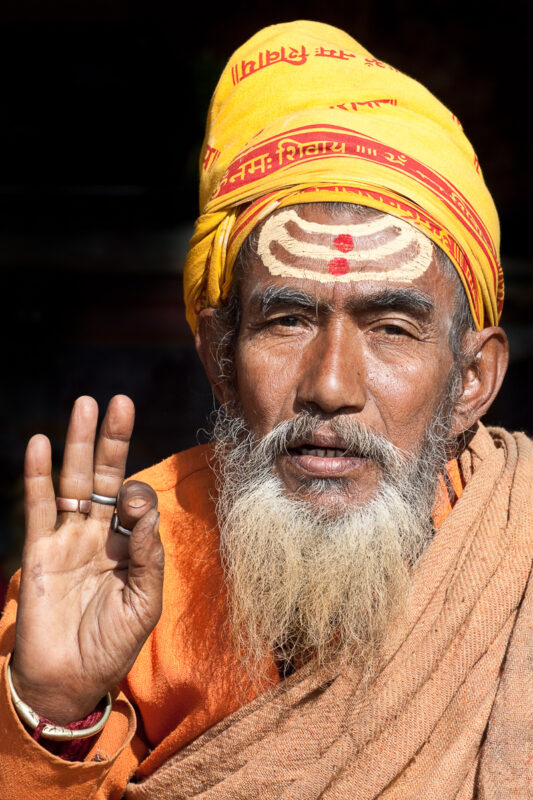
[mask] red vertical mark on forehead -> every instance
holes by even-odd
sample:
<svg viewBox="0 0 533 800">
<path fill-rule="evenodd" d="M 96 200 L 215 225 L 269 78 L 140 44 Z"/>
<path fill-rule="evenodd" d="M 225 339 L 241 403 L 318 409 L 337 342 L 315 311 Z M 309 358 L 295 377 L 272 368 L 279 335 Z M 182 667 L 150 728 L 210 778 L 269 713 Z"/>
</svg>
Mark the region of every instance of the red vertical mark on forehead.
<svg viewBox="0 0 533 800">
<path fill-rule="evenodd" d="M 328 265 L 328 272 L 333 275 L 342 275 L 346 274 L 349 270 L 349 266 L 347 260 L 341 257 L 338 257 L 331 260 Z"/>
<path fill-rule="evenodd" d="M 351 235 L 347 234 L 339 234 L 334 240 L 334 244 L 337 250 L 345 253 L 350 252 L 353 248 L 353 240 Z"/>
</svg>

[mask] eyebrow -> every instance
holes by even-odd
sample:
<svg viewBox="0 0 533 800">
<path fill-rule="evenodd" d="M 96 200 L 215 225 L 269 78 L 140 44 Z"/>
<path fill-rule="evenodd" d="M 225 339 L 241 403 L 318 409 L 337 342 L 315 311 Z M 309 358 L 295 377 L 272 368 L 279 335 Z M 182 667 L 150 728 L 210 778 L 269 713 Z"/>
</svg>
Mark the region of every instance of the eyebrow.
<svg viewBox="0 0 533 800">
<path fill-rule="evenodd" d="M 376 310 L 387 309 L 408 313 L 418 317 L 430 317 L 435 310 L 435 304 L 432 298 L 424 292 L 416 288 L 396 289 L 384 288 L 347 302 L 347 307 L 354 312 L 372 309 Z M 331 304 L 301 290 L 280 286 L 268 286 L 265 290 L 254 293 L 250 299 L 250 303 L 257 308 L 264 315 L 279 307 L 289 307 L 315 311 L 315 313 L 326 312 L 332 313 L 334 309 Z"/>
<path fill-rule="evenodd" d="M 269 286 L 263 291 L 254 293 L 250 299 L 251 304 L 257 307 L 263 315 L 267 315 L 273 308 L 282 307 L 294 307 L 307 310 L 313 310 L 317 313 L 320 311 L 332 311 L 333 309 L 330 304 L 300 290 L 282 286 Z"/>
<path fill-rule="evenodd" d="M 429 317 L 435 310 L 435 304 L 431 296 L 416 288 L 396 289 L 385 288 L 349 302 L 348 305 L 352 310 L 359 310 L 368 308 L 375 309 L 387 309 L 406 312 L 418 316 Z"/>
</svg>

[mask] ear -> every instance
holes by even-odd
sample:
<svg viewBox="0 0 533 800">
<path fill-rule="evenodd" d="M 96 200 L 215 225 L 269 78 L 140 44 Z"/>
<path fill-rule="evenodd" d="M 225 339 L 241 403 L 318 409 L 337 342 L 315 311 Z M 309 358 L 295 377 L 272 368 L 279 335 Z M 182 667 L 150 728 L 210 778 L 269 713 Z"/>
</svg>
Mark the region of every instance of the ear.
<svg viewBox="0 0 533 800">
<path fill-rule="evenodd" d="M 221 372 L 217 351 L 220 344 L 220 331 L 215 323 L 215 308 L 206 308 L 199 313 L 196 324 L 195 335 L 196 350 L 203 365 L 214 395 L 219 403 L 223 405 L 231 403 L 234 398 L 234 391 L 229 381 Z"/>
<path fill-rule="evenodd" d="M 456 406 L 452 428 L 453 435 L 457 436 L 474 425 L 488 410 L 499 391 L 508 366 L 509 350 L 507 336 L 501 327 L 491 327 L 478 331 L 473 331 L 468 334 L 470 341 L 466 343 L 469 355 L 467 363 L 463 370 L 463 390 Z"/>
</svg>

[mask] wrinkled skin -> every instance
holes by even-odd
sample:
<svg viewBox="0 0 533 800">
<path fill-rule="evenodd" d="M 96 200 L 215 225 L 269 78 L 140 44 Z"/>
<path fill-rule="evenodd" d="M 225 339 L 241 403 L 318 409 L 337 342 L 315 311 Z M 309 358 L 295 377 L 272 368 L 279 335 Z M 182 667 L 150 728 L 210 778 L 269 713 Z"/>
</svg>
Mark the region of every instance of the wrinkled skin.
<svg viewBox="0 0 533 800">
<path fill-rule="evenodd" d="M 47 438 L 37 434 L 28 444 L 25 467 L 27 529 L 12 669 L 15 687 L 23 699 L 40 714 L 61 725 L 86 716 L 105 693 L 125 677 L 162 611 L 163 551 L 157 530 L 156 495 L 148 485 L 130 481 L 121 490 L 134 414 L 133 403 L 122 395 L 111 400 L 96 443 L 97 407 L 93 398 L 80 397 L 74 406 L 68 431 L 58 496 L 89 498 L 92 492 L 115 497 L 120 490 L 118 508 L 122 524 L 133 529 L 131 539 L 109 530 L 113 508 L 93 503 L 91 514 L 57 513 L 51 475 L 51 451 Z M 222 377 L 214 354 L 219 339 L 211 308 L 201 313 L 196 332 L 197 348 L 219 402 L 240 407 L 252 431 L 259 437 L 303 409 L 322 415 L 325 425 L 309 449 L 343 447 L 328 433 L 327 420 L 338 415 L 353 416 L 407 452 L 415 452 L 425 428 L 443 395 L 452 364 L 448 338 L 453 305 L 453 287 L 435 262 L 411 285 L 364 281 L 341 283 L 272 276 L 258 258 L 251 261 L 241 287 L 243 317 L 236 348 L 236 381 L 230 383 Z M 463 387 L 450 433 L 455 436 L 475 423 L 489 407 L 501 384 L 507 361 L 507 341 L 501 328 L 490 328 L 471 334 L 468 346 L 473 358 L 463 368 Z M 276 468 L 289 494 L 312 477 L 343 477 L 348 485 L 348 502 L 364 503 L 380 479 L 376 466 L 365 460 L 333 453 L 334 457 L 299 452 L 279 457 Z M 376 293 L 386 288 L 421 292 L 433 305 L 431 312 L 376 304 Z M 256 300 L 267 286 L 297 289 L 312 299 L 306 306 L 277 303 L 265 315 Z M 338 493 L 333 483 L 318 502 L 336 503 Z M 305 207 L 309 219 L 325 221 L 318 206 Z M 350 218 L 341 212 L 336 223 Z"/>
<path fill-rule="evenodd" d="M 329 283 L 270 274 L 259 257 L 250 260 L 241 285 L 242 319 L 236 349 L 235 383 L 221 381 L 216 360 L 216 329 L 212 326 L 213 310 L 203 311 L 197 330 L 197 347 L 219 402 L 240 408 L 253 433 L 259 437 L 271 431 L 275 425 L 305 409 L 324 418 L 324 426 L 308 447 L 342 449 L 342 444 L 328 429 L 328 419 L 344 416 L 353 417 L 406 452 L 415 454 L 427 427 L 445 393 L 453 363 L 448 340 L 454 305 L 454 282 L 446 276 L 435 257 L 424 273 L 409 284 L 386 280 L 361 280 Z M 471 331 L 467 345 L 474 357 L 463 372 L 463 390 L 454 416 L 452 436 L 466 430 L 484 414 L 501 385 L 507 362 L 507 341 L 501 328 L 488 328 L 478 333 Z M 277 470 L 288 491 L 294 494 L 308 478 L 342 477 L 349 487 L 350 502 L 363 503 L 375 489 L 380 475 L 374 463 L 358 458 L 323 458 L 310 455 L 291 454 L 278 457 Z M 282 298 L 265 312 L 261 302 L 265 294 L 281 288 L 294 290 L 307 296 L 309 302 L 289 302 L 290 298 Z M 304 218 L 326 225 L 332 221 L 317 203 L 299 208 Z M 402 298 L 383 303 L 383 292 L 402 291 Z M 336 502 L 336 489 L 321 494 L 320 503 Z M 335 223 L 351 220 L 349 210 L 336 216 Z M 364 263 L 358 272 L 366 272 Z"/>
<path fill-rule="evenodd" d="M 160 615 L 164 556 L 158 532 L 157 498 L 150 486 L 136 481 L 122 485 L 134 415 L 133 403 L 125 396 L 116 396 L 110 403 L 97 442 L 92 466 L 98 408 L 92 397 L 80 397 L 74 405 L 68 431 L 59 485 L 60 497 L 90 498 L 92 492 L 115 497 L 120 490 L 118 510 L 122 524 L 134 530 L 131 539 L 109 530 L 113 507 L 92 503 L 91 514 L 57 513 L 51 475 L 51 447 L 45 436 L 35 435 L 28 444 L 25 463 L 26 540 L 23 556 L 20 597 L 12 669 L 14 686 L 23 700 L 41 715 L 61 725 L 87 716 L 106 692 L 124 678 Z"/>
</svg>

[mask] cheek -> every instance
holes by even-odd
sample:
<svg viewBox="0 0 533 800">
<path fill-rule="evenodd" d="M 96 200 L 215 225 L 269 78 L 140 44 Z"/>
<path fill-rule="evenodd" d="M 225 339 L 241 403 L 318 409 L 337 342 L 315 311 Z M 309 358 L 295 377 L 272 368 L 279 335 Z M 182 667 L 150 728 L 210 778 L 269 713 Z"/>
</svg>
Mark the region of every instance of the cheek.
<svg viewBox="0 0 533 800">
<path fill-rule="evenodd" d="M 449 369 L 434 353 L 434 358 L 425 358 L 405 359 L 400 363 L 392 365 L 371 363 L 367 371 L 367 391 L 384 426 L 384 433 L 398 446 L 410 449 L 418 443 L 434 414 L 446 383 Z"/>
<path fill-rule="evenodd" d="M 253 431 L 259 435 L 265 434 L 281 421 L 291 416 L 297 390 L 299 363 L 294 349 L 281 343 L 276 346 L 266 347 L 242 346 L 238 348 L 236 355 L 237 388 L 238 398 L 246 420 Z"/>
</svg>

